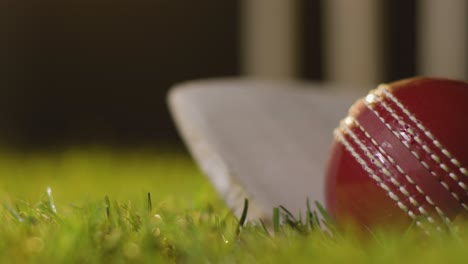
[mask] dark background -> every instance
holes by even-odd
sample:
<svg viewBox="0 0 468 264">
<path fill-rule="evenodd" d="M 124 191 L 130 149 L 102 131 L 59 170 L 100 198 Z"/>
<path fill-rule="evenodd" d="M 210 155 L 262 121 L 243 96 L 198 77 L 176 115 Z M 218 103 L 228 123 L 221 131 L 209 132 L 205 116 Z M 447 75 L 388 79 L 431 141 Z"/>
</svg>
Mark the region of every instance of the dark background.
<svg viewBox="0 0 468 264">
<path fill-rule="evenodd" d="M 6 33 L 6 59 L 1 62 L 2 71 L 8 82 L 1 87 L 2 136 L 7 143 L 34 146 L 75 143 L 144 144 L 177 139 L 165 105 L 165 94 L 172 84 L 185 80 L 222 75 L 233 75 L 238 74 L 236 1 L 206 1 L 84 0 L 46 0 L 38 1 L 20 0 L 9 3 L 5 10 L 7 18 Z"/>
<path fill-rule="evenodd" d="M 131 146 L 169 144 L 181 145 L 167 110 L 165 100 L 167 91 L 173 84 L 192 79 L 223 76 L 235 76 L 240 74 L 239 27 L 239 0 L 205 0 L 199 1 L 163 0 L 8 0 L 0 2 L 0 143 L 8 146 L 32 148 L 81 144 L 102 144 L 114 146 Z M 386 80 L 392 80 L 415 75 L 414 51 L 415 1 L 396 1 L 386 0 L 384 21 L 387 29 L 383 36 L 386 40 L 385 57 L 387 61 Z M 311 80 L 323 80 L 320 38 L 322 33 L 320 2 L 303 0 L 302 4 L 301 25 L 303 47 L 300 78 Z"/>
</svg>

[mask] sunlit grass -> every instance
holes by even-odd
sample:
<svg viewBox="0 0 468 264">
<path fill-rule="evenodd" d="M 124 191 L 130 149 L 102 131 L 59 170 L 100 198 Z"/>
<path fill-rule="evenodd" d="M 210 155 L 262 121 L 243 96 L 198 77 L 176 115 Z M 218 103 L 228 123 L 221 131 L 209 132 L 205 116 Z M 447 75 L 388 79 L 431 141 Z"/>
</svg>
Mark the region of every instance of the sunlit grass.
<svg viewBox="0 0 468 264">
<path fill-rule="evenodd" d="M 226 209 L 207 180 L 201 174 L 187 155 L 168 151 L 111 151 L 103 149 L 77 149 L 64 152 L 23 154 L 3 152 L 0 156 L 0 223 L 0 263 L 153 263 L 157 262 L 182 263 L 419 263 L 467 263 L 468 233 L 464 223 L 454 229 L 454 233 L 425 235 L 415 228 L 405 233 L 393 233 L 383 230 L 376 230 L 366 236 L 350 230 L 335 230 L 331 220 L 323 221 L 325 212 L 303 212 L 302 221 L 298 216 L 288 215 L 287 208 L 272 208 L 276 216 L 271 227 L 265 227 L 261 221 L 246 222 L 242 218 L 238 220 Z M 327 226 L 332 233 L 323 231 L 318 225 Z M 247 205 L 244 212 L 248 214 Z"/>
<path fill-rule="evenodd" d="M 106 195 L 123 199 L 139 199 L 143 193 L 151 192 L 155 201 L 163 200 L 186 201 L 197 201 L 204 198 L 217 199 L 214 191 L 187 155 L 166 150 L 160 151 L 150 150 L 128 151 L 113 151 L 97 148 L 92 150 L 86 149 L 74 149 L 62 152 L 44 153 L 37 152 L 25 154 L 0 152 L 0 197 L 12 197 L 30 200 L 37 200 L 49 186 L 53 191 L 58 203 L 78 202 L 84 200 L 102 198 Z"/>
</svg>

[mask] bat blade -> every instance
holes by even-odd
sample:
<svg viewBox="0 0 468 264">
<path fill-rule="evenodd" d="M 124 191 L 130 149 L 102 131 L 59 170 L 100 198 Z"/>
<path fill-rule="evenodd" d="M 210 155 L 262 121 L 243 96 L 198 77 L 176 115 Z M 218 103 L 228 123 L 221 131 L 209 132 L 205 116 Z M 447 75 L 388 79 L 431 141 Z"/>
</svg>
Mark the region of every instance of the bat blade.
<svg viewBox="0 0 468 264">
<path fill-rule="evenodd" d="M 241 215 L 244 198 L 248 198 L 250 203 L 248 215 L 249 219 L 261 218 L 267 221 L 271 220 L 273 208 L 282 205 L 293 213 L 306 212 L 306 200 L 317 201 L 323 204 L 324 196 L 324 173 L 329 148 L 333 138 L 332 132 L 341 118 L 345 117 L 349 107 L 358 97 L 356 93 L 337 92 L 337 87 L 322 84 L 304 83 L 272 82 L 236 79 L 187 82 L 171 89 L 168 99 L 171 111 L 178 128 L 187 146 L 200 167 L 213 184 L 220 195 L 237 216 Z"/>
</svg>

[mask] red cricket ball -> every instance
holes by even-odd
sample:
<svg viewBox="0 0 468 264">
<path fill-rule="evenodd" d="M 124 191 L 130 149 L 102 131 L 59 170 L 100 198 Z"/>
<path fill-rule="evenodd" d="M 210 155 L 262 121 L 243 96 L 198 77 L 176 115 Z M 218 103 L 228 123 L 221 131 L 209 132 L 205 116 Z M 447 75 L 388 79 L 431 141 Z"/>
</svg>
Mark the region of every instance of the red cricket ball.
<svg viewBox="0 0 468 264">
<path fill-rule="evenodd" d="M 442 229 L 458 216 L 468 213 L 468 83 L 454 80 L 429 78 L 413 78 L 379 86 L 365 97 L 359 100 L 351 107 L 348 115 L 334 132 L 334 139 L 326 173 L 326 207 L 339 223 L 352 223 L 367 227 L 408 226 L 413 221 L 423 229 Z"/>
</svg>

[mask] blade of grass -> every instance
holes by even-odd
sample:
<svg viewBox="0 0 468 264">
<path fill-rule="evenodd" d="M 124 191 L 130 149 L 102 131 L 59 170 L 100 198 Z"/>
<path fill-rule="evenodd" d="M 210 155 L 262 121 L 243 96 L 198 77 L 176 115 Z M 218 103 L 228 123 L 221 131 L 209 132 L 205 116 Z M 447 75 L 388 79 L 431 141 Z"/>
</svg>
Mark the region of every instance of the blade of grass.
<svg viewBox="0 0 468 264">
<path fill-rule="evenodd" d="M 403 237 L 408 237 L 410 233 L 414 230 L 414 228 L 416 225 L 417 220 L 413 220 L 410 225 L 405 231 L 403 235 Z"/>
<path fill-rule="evenodd" d="M 262 228 L 266 234 L 270 237 L 271 237 L 271 236 L 263 220 L 261 219 L 259 219 L 260 225 L 261 223 Z"/>
<path fill-rule="evenodd" d="M 325 226 L 333 233 L 336 234 L 337 232 L 337 226 L 332 218 L 328 213 L 324 207 L 317 201 L 315 201 L 315 204 L 321 215 L 324 221 L 322 221 Z"/>
<path fill-rule="evenodd" d="M 310 202 L 309 198 L 307 197 L 306 203 L 307 209 L 307 216 L 308 220 L 307 222 L 309 226 L 310 230 L 312 230 L 321 229 L 321 225 L 316 212 L 315 211 L 311 209 Z"/>
<path fill-rule="evenodd" d="M 279 207 L 287 216 L 288 219 L 289 217 L 291 221 L 297 223 L 298 221 L 291 212 L 284 207 L 285 206 L 280 205 Z"/>
<path fill-rule="evenodd" d="M 108 196 L 109 195 L 105 195 L 105 198 L 104 198 L 106 209 L 105 207 L 107 219 L 110 221 L 111 219 L 111 214 L 110 209 L 111 205 L 110 200 Z"/>
<path fill-rule="evenodd" d="M 333 223 L 334 222 L 332 218 L 329 215 L 325 208 L 317 201 L 315 201 L 315 204 L 321 215 L 324 219 L 325 221 L 329 223 Z"/>
<path fill-rule="evenodd" d="M 57 214 L 57 212 L 56 208 L 52 194 L 52 189 L 49 187 L 47 187 L 47 191 L 48 203 L 51 210 L 54 214 Z"/>
<path fill-rule="evenodd" d="M 147 197 L 147 203 L 148 213 L 151 214 L 152 212 L 152 203 L 151 194 L 152 193 L 148 192 Z"/>
<path fill-rule="evenodd" d="M 322 226 L 317 214 L 314 210 L 312 213 L 312 224 L 316 230 L 317 229 L 322 230 Z"/>
<path fill-rule="evenodd" d="M 17 221 L 22 223 L 23 221 L 24 223 L 24 220 L 17 211 L 10 207 L 5 204 L 4 205 L 4 206 L 9 212 Z"/>
<path fill-rule="evenodd" d="M 113 208 L 114 214 L 117 219 L 117 223 L 120 227 L 123 230 L 127 230 L 127 226 L 121 211 L 119 204 L 117 200 L 114 200 L 114 204 Z"/>
<path fill-rule="evenodd" d="M 244 201 L 244 205 L 240 220 L 239 221 L 236 231 L 236 234 L 239 235 L 240 233 L 241 228 L 244 226 L 247 216 L 249 203 L 248 204 L 248 199 L 245 199 Z"/>
<path fill-rule="evenodd" d="M 274 207 L 276 208 L 273 208 L 273 225 L 275 234 L 277 234 L 279 232 L 280 226 L 280 212 L 278 207 Z"/>
</svg>

